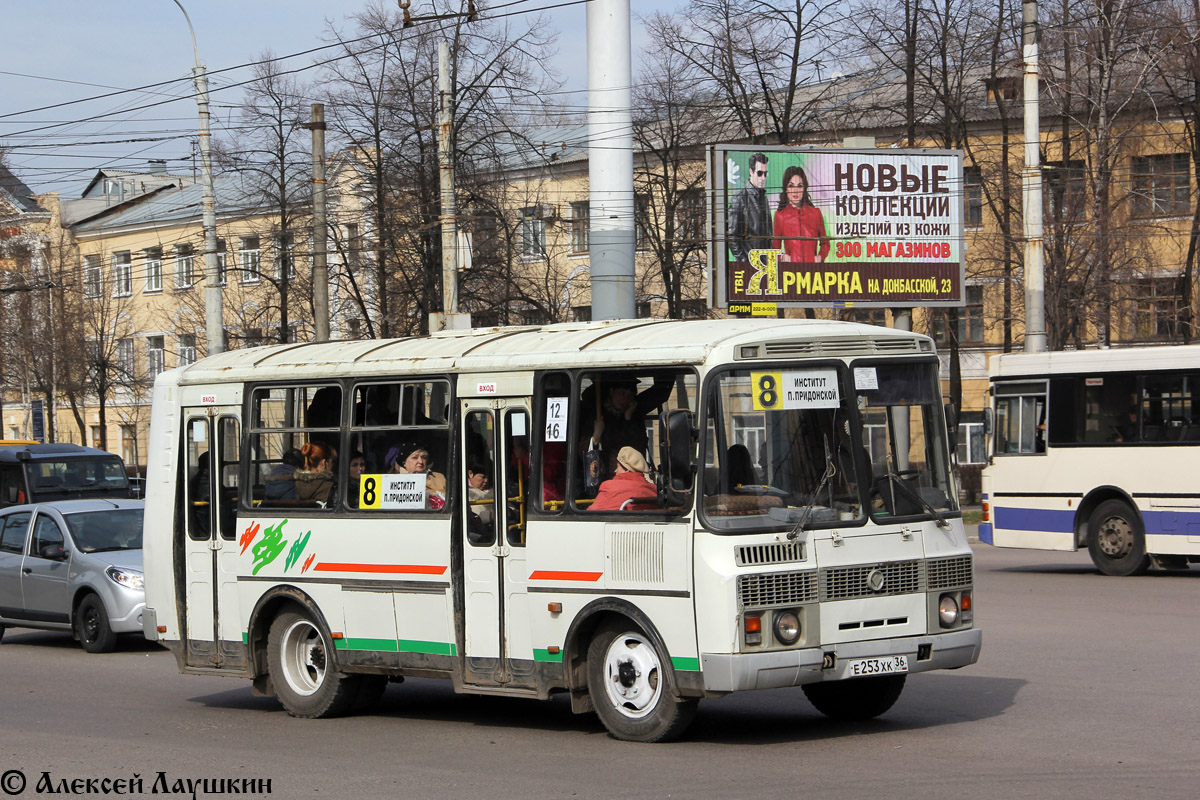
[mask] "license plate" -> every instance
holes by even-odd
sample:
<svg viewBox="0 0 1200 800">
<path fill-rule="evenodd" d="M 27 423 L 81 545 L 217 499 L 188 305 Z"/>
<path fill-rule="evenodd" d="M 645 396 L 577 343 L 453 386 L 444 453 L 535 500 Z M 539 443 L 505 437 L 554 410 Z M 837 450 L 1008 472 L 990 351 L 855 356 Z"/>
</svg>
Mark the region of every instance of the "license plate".
<svg viewBox="0 0 1200 800">
<path fill-rule="evenodd" d="M 847 662 L 845 667 L 846 675 L 851 677 L 898 673 L 904 673 L 908 671 L 908 658 L 906 654 L 882 658 L 866 658 Z"/>
</svg>

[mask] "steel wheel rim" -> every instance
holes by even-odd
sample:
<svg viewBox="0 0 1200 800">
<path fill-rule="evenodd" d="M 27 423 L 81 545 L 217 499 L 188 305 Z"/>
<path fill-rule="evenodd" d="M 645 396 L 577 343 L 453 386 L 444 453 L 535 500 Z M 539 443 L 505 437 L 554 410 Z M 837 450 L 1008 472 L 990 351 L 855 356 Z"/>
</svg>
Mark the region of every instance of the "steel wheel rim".
<svg viewBox="0 0 1200 800">
<path fill-rule="evenodd" d="M 82 632 L 84 640 L 90 643 L 96 641 L 99 635 L 99 615 L 94 606 L 90 606 L 84 610 L 83 619 Z"/>
<path fill-rule="evenodd" d="M 631 719 L 640 719 L 652 713 L 656 707 L 662 691 L 662 671 L 658 656 L 654 648 L 643 636 L 633 633 L 626 633 L 615 637 L 606 650 L 604 658 L 604 679 L 606 695 L 612 706 L 622 715 Z"/>
<path fill-rule="evenodd" d="M 285 679 L 291 689 L 299 695 L 308 696 L 318 691 L 324 682 L 328 665 L 324 642 L 319 632 L 313 624 L 306 620 L 299 620 L 290 624 L 281 637 L 281 664 Z"/>
<path fill-rule="evenodd" d="M 1127 520 L 1119 516 L 1106 517 L 1097 530 L 1097 542 L 1102 553 L 1107 557 L 1115 560 L 1125 557 L 1133 549 L 1134 541 L 1133 529 Z"/>
</svg>

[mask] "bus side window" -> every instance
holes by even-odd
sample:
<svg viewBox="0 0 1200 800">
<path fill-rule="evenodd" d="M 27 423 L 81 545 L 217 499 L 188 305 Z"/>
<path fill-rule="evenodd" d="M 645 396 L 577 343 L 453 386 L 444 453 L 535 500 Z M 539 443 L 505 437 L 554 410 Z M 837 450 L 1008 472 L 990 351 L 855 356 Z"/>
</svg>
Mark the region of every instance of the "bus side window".
<svg viewBox="0 0 1200 800">
<path fill-rule="evenodd" d="M 536 488 L 529 489 L 536 495 L 536 506 L 544 512 L 558 512 L 562 510 L 566 496 L 568 462 L 568 440 L 574 416 L 578 416 L 578 408 L 571 405 L 571 377 L 565 373 L 550 373 L 542 377 L 536 399 L 534 417 L 540 427 L 536 437 L 537 451 L 533 463 L 542 465 L 540 470 L 534 470 L 529 479 Z"/>
<path fill-rule="evenodd" d="M 505 447 L 509 457 L 508 470 L 506 479 L 507 503 L 507 515 L 506 519 L 508 543 L 515 546 L 525 546 L 525 514 L 527 494 L 529 490 L 531 478 L 528 421 L 528 414 L 522 409 L 508 411 L 505 415 Z"/>
<path fill-rule="evenodd" d="M 481 410 L 468 412 L 465 422 L 464 438 L 467 515 L 467 540 L 472 546 L 489 546 L 495 544 L 497 511 L 496 499 L 495 429 L 491 412 Z"/>
<path fill-rule="evenodd" d="M 218 421 L 218 428 L 220 448 L 220 480 L 219 529 L 221 537 L 226 540 L 236 539 L 236 518 L 235 511 L 238 499 L 240 460 L 240 425 L 237 417 L 223 416 Z"/>
</svg>

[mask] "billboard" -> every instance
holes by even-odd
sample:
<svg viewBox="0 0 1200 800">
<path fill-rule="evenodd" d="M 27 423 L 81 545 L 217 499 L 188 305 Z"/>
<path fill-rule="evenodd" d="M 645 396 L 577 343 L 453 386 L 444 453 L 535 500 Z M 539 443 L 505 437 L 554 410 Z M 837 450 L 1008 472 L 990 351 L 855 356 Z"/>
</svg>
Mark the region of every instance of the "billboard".
<svg viewBox="0 0 1200 800">
<path fill-rule="evenodd" d="M 717 145 L 709 148 L 709 185 L 713 206 L 709 256 L 715 306 L 739 311 L 762 303 L 779 307 L 844 307 L 947 306 L 964 305 L 963 158 L 960 151 L 932 150 L 753 147 L 745 145 Z"/>
</svg>

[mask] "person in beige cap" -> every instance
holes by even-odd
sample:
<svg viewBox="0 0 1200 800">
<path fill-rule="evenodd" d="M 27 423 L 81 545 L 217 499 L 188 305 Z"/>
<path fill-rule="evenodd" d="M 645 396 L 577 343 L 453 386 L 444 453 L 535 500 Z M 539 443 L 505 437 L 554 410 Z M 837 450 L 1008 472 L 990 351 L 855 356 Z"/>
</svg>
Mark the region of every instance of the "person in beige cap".
<svg viewBox="0 0 1200 800">
<path fill-rule="evenodd" d="M 624 446 L 618 452 L 614 477 L 603 482 L 593 503 L 588 507 L 592 510 L 601 511 L 622 510 L 622 506 L 630 500 L 641 509 L 655 505 L 657 500 L 657 487 L 646 478 L 650 468 L 642 455 L 632 447 Z"/>
</svg>

